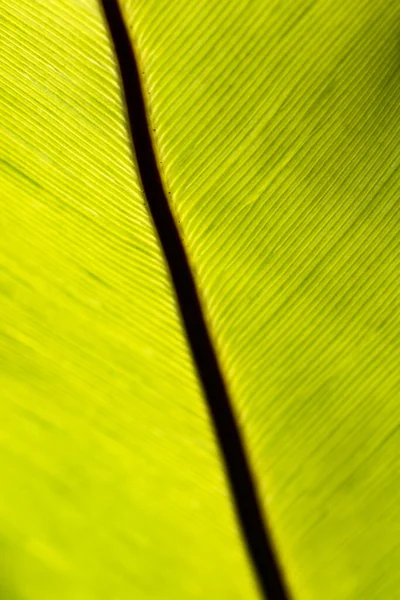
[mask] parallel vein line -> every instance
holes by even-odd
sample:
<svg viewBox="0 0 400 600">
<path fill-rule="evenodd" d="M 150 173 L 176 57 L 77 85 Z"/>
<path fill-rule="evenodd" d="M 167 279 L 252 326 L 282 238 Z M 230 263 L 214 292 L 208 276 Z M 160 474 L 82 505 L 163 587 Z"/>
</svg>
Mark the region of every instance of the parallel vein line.
<svg viewBox="0 0 400 600">
<path fill-rule="evenodd" d="M 137 64 L 129 37 L 117 0 L 100 0 L 118 61 L 125 97 L 128 121 L 142 185 L 157 232 L 167 261 L 188 340 L 210 412 L 223 458 L 237 514 L 262 592 L 268 600 L 289 600 L 289 595 L 278 562 L 271 538 L 263 517 L 244 447 L 215 351 L 206 324 L 190 265 L 164 190 L 151 138 Z"/>
</svg>

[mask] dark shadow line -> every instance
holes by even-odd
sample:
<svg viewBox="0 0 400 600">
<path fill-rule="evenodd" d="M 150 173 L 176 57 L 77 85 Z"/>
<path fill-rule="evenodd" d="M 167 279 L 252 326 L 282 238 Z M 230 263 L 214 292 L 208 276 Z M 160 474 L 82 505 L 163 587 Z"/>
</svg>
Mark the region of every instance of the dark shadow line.
<svg viewBox="0 0 400 600">
<path fill-rule="evenodd" d="M 273 547 L 271 536 L 266 527 L 240 433 L 205 320 L 191 268 L 164 190 L 150 133 L 137 63 L 127 29 L 117 0 L 100 0 L 108 26 L 118 61 L 124 92 L 128 119 L 142 185 L 150 210 L 169 268 L 184 326 L 212 418 L 217 438 L 223 457 L 234 504 L 262 592 L 268 600 L 289 600 L 289 595 Z"/>
</svg>

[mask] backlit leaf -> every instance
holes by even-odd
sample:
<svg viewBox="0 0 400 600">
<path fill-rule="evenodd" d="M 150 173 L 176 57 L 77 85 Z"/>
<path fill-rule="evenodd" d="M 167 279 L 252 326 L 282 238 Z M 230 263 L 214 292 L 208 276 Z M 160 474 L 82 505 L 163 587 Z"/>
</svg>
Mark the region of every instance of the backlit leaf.
<svg viewBox="0 0 400 600">
<path fill-rule="evenodd" d="M 174 0 L 120 0 L 140 68 L 150 124 L 163 181 L 194 275 L 205 316 L 228 389 L 284 577 L 294 600 L 400 599 L 400 460 L 399 453 L 400 391 L 399 313 L 400 71 L 399 35 L 400 5 L 394 0 Z M 197 374 L 170 275 L 143 193 L 131 144 L 117 59 L 98 0 L 0 0 L 0 434 L 0 597 L 7 599 L 254 599 L 260 597 L 232 501 L 217 438 Z"/>
</svg>

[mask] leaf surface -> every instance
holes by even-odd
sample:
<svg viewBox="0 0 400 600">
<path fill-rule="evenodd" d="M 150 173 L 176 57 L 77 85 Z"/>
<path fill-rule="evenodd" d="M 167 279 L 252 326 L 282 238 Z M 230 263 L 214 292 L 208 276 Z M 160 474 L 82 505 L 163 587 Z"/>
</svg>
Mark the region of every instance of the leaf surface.
<svg viewBox="0 0 400 600">
<path fill-rule="evenodd" d="M 255 586 L 232 510 L 219 455 L 179 318 L 162 254 L 138 182 L 130 147 L 115 60 L 97 1 L 47 0 L 0 2 L 1 141 L 0 146 L 0 424 L 0 463 L 2 486 L 0 497 L 0 597 L 5 600 L 108 600 L 202 598 L 256 599 Z"/>
<path fill-rule="evenodd" d="M 162 0 L 124 0 L 125 15 L 142 65 L 150 115 L 163 174 L 191 260 L 208 319 L 241 424 L 281 560 L 297 599 L 327 599 L 400 598 L 399 437 L 400 412 L 399 291 L 400 94 L 399 3 L 389 0 L 343 2 L 339 0 L 237 1 L 183 0 L 172 3 Z"/>
<path fill-rule="evenodd" d="M 393 0 L 223 0 L 120 0 L 139 63 L 159 166 L 195 279 L 278 554 L 295 600 L 399 598 L 400 525 L 399 444 L 400 405 L 399 300 L 399 45 L 400 6 Z M 8 599 L 211 598 L 256 599 L 257 595 L 203 393 L 199 386 L 168 271 L 140 184 L 130 143 L 116 58 L 96 0 L 0 1 L 0 129 L 0 367 L 1 473 L 6 485 L 0 499 L 0 595 Z"/>
</svg>

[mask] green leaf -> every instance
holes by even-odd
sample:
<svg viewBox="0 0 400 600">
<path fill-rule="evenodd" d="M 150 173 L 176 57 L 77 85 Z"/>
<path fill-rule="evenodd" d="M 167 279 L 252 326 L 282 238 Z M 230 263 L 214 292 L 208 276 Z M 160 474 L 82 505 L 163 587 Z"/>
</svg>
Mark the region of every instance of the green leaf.
<svg viewBox="0 0 400 600">
<path fill-rule="evenodd" d="M 0 497 L 0 597 L 5 600 L 103 600 L 203 598 L 256 598 L 254 582 L 234 518 L 218 451 L 174 302 L 173 291 L 133 165 L 115 62 L 98 3 L 65 0 L 34 2 L 1 3 L 1 115 L 0 358 L 0 462 L 2 486 Z"/>
<path fill-rule="evenodd" d="M 172 3 L 162 0 L 125 0 L 125 12 L 142 61 L 151 116 L 166 181 L 175 206 L 209 320 L 241 422 L 284 568 L 296 598 L 328 599 L 399 598 L 400 528 L 399 440 L 400 406 L 399 248 L 400 134 L 399 4 L 390 0 L 342 2 L 338 0 L 236 1 L 183 0 Z"/>
<path fill-rule="evenodd" d="M 295 600 L 351 600 L 399 598 L 400 527 L 399 440 L 400 410 L 399 243 L 400 133 L 399 4 L 394 0 L 223 0 L 120 0 L 139 64 L 159 166 L 190 262 L 209 327 L 285 579 Z M 0 497 L 0 596 L 11 599 L 258 598 L 254 579 L 234 511 L 218 443 L 196 373 L 169 273 L 141 187 L 131 146 L 115 55 L 97 0 L 0 1 L 0 194 L 0 401 L 2 493 Z"/>
</svg>

